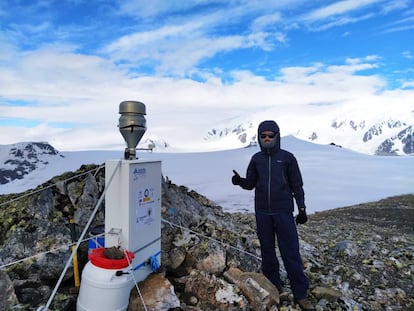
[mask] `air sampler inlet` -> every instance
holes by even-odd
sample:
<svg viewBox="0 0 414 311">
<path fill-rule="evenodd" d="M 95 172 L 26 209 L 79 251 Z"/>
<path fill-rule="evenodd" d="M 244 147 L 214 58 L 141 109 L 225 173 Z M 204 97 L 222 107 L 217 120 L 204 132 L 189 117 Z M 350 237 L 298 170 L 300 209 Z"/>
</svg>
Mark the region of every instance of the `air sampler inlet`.
<svg viewBox="0 0 414 311">
<path fill-rule="evenodd" d="M 121 115 L 119 119 L 119 129 L 127 145 L 124 156 L 126 160 L 131 160 L 136 159 L 136 148 L 139 142 L 144 134 L 146 130 L 146 120 L 144 116 L 146 115 L 146 109 L 144 104 L 140 102 L 136 101 L 122 101 L 119 106 L 119 112 Z"/>
</svg>

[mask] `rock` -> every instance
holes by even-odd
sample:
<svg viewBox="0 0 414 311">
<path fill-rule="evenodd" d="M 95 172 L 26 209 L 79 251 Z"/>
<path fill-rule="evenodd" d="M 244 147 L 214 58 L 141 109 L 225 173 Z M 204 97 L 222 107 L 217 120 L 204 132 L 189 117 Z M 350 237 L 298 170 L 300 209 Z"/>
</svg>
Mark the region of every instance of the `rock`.
<svg viewBox="0 0 414 311">
<path fill-rule="evenodd" d="M 355 241 L 344 240 L 346 241 L 340 241 L 335 244 L 332 250 L 332 254 L 337 257 L 352 256 L 356 256 L 358 252 L 357 248 L 354 242 Z"/>
<path fill-rule="evenodd" d="M 148 276 L 146 280 L 137 285 L 138 286 L 142 296 L 142 300 L 135 286 L 132 290 L 130 297 L 128 311 L 144 311 L 143 302 L 145 302 L 146 310 L 151 311 L 165 311 L 180 307 L 180 302 L 174 291 L 174 287 L 172 285 L 161 273 L 155 273 Z"/>
<path fill-rule="evenodd" d="M 114 247 L 106 248 L 104 249 L 103 254 L 106 258 L 111 259 L 122 259 L 124 258 L 124 254 L 122 250 L 118 247 L 112 246 Z"/>
<path fill-rule="evenodd" d="M 171 250 L 168 257 L 169 258 L 168 262 L 165 262 L 166 266 L 167 264 L 171 270 L 175 270 L 182 265 L 186 257 L 186 253 L 184 249 L 179 247 L 176 247 Z"/>
<path fill-rule="evenodd" d="M 31 203 L 29 211 L 31 215 L 35 218 L 43 220 L 48 218 L 50 214 L 55 208 L 55 202 L 53 198 L 53 193 L 52 189 L 46 189 L 40 193 L 39 196 L 34 199 Z"/>
<path fill-rule="evenodd" d="M 186 279 L 185 284 L 185 292 L 190 293 L 196 297 L 202 302 L 198 307 L 202 308 L 203 311 L 214 306 L 219 310 L 248 310 L 246 298 L 238 291 L 238 288 L 222 279 L 218 278 L 214 275 L 203 271 L 195 270 L 194 268 Z"/>
<path fill-rule="evenodd" d="M 15 292 L 13 284 L 10 279 L 8 275 L 5 271 L 0 270 L 0 311 L 2 311 L 11 310 L 13 306 L 17 304 L 18 302 L 17 295 L 16 297 Z"/>
<path fill-rule="evenodd" d="M 312 290 L 312 294 L 319 299 L 325 299 L 332 302 L 332 301 L 336 301 L 342 296 L 342 292 L 333 288 L 317 286 Z"/>
<path fill-rule="evenodd" d="M 279 293 L 277 289 L 264 275 L 260 273 L 248 272 L 244 272 L 236 268 L 231 268 L 225 272 L 223 276 L 231 282 L 236 284 L 241 290 L 244 295 L 248 300 L 253 310 L 269 310 L 272 306 L 279 305 L 280 301 Z"/>
<path fill-rule="evenodd" d="M 216 243 L 209 243 L 207 247 L 206 253 L 207 251 L 207 256 L 202 256 L 198 255 L 199 259 L 200 258 L 196 265 L 197 270 L 202 270 L 214 274 L 221 274 L 224 270 L 226 266 L 226 255 L 224 250 L 221 246 Z M 203 248 L 200 246 L 199 250 Z"/>
</svg>

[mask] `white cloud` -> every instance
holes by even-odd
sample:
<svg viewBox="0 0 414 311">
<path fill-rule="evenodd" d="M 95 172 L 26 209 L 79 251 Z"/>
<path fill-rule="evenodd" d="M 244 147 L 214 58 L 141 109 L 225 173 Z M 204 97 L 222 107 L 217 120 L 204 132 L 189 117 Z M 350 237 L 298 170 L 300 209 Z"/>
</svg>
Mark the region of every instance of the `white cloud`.
<svg viewBox="0 0 414 311">
<path fill-rule="evenodd" d="M 176 140 L 193 127 L 192 139 L 200 139 L 200 135 L 205 135 L 205 129 L 227 119 L 267 109 L 276 105 L 301 105 L 318 102 L 332 102 L 351 101 L 359 97 L 376 93 L 384 87 L 384 81 L 375 75 L 365 76 L 357 75 L 358 71 L 376 67 L 377 56 L 368 56 L 364 59 L 347 59 L 343 65 L 330 66 L 320 63 L 307 67 L 286 67 L 281 70 L 275 81 L 268 80 L 249 71 L 235 71 L 231 73 L 234 83 L 225 83 L 220 80 L 220 70 L 216 77 L 211 71 L 205 83 L 188 79 L 153 77 L 141 77 L 131 78 L 128 73 L 121 71 L 102 58 L 68 53 L 57 53 L 51 50 L 42 50 L 21 55 L 20 62 L 16 63 L 12 69 L 0 69 L 0 92 L 4 98 L 28 101 L 26 106 L 0 104 L 0 115 L 9 119 L 19 118 L 37 121 L 40 125 L 30 128 L 15 128 L 1 131 L 0 138 L 3 143 L 14 143 L 22 132 L 27 140 L 54 141 L 59 149 L 82 148 L 104 146 L 110 146 L 119 140 L 117 136 L 118 108 L 119 103 L 124 100 L 138 100 L 147 105 L 148 121 L 150 125 L 149 135 L 166 136 Z"/>
<path fill-rule="evenodd" d="M 123 53 L 123 51 L 135 51 L 139 49 L 143 49 L 147 45 L 161 42 L 172 38 L 183 37 L 188 36 L 195 31 L 200 28 L 200 25 L 196 23 L 188 23 L 188 24 L 165 26 L 154 30 L 138 32 L 131 34 L 123 36 L 112 43 L 106 47 L 106 50 L 114 54 L 117 53 Z"/>
<path fill-rule="evenodd" d="M 211 59 L 220 53 L 247 48 L 258 48 L 264 51 L 272 51 L 278 43 L 286 43 L 286 34 L 283 30 L 280 13 L 275 9 L 295 6 L 302 1 L 280 1 L 276 2 L 254 1 L 239 1 L 235 3 L 227 3 L 219 1 L 209 1 L 183 2 L 167 4 L 163 2 L 157 5 L 158 1 L 141 9 L 142 3 L 138 1 L 128 1 L 121 6 L 121 13 L 138 16 L 153 22 L 149 27 L 144 23 L 143 30 L 125 35 L 103 47 L 103 52 L 115 60 L 125 61 L 132 67 L 149 65 L 155 67 L 156 72 L 178 74 L 188 73 L 192 68 L 206 59 Z M 200 7 L 210 7 L 204 11 L 197 10 Z M 168 12 L 168 19 L 162 16 Z M 236 34 L 231 29 L 239 29 Z M 191 10 L 192 14 L 187 14 L 187 10 Z M 250 16 L 257 16 L 253 21 Z"/>
<path fill-rule="evenodd" d="M 350 24 L 354 24 L 371 18 L 375 15 L 370 13 L 368 14 L 361 15 L 357 17 L 343 16 L 335 18 L 333 18 L 329 20 L 318 23 L 313 24 L 310 26 L 313 31 L 322 31 L 327 30 L 334 27 L 342 26 Z"/>
<path fill-rule="evenodd" d="M 384 0 L 361 0 L 357 1 L 353 0 L 343 0 L 345 1 L 340 1 L 315 10 L 305 16 L 305 19 L 309 21 L 315 21 L 322 20 L 347 13 L 364 8 L 367 6 L 383 1 Z"/>
<path fill-rule="evenodd" d="M 404 51 L 401 53 L 403 57 L 409 59 L 413 59 L 414 57 L 414 56 L 411 51 L 405 50 L 407 51 Z"/>
<path fill-rule="evenodd" d="M 253 20 L 251 27 L 253 31 L 261 31 L 266 28 L 269 27 L 273 28 L 275 24 L 277 24 L 281 22 L 281 14 L 278 12 L 275 13 L 261 16 Z"/>
<path fill-rule="evenodd" d="M 15 25 L 15 26 L 18 30 L 22 32 L 26 32 L 32 34 L 32 35 L 41 32 L 45 31 L 51 28 L 52 25 L 48 22 L 43 22 L 39 24 L 23 24 Z"/>
<path fill-rule="evenodd" d="M 188 1 L 174 1 L 154 0 L 150 1 L 134 0 L 125 0 L 120 2 L 119 14 L 131 15 L 138 18 L 151 19 L 156 17 L 167 13 L 172 14 L 188 10 L 198 6 L 199 5 L 207 4 L 210 2 L 208 0 Z"/>
<path fill-rule="evenodd" d="M 410 8 L 410 0 L 395 0 L 393 1 L 388 1 L 384 2 L 382 9 L 382 13 L 384 14 L 388 14 L 390 12 L 403 9 Z"/>
<path fill-rule="evenodd" d="M 396 11 L 400 11 L 402 16 L 406 15 L 406 18 L 392 19 L 392 22 L 387 25 L 377 26 L 381 29 L 383 29 L 382 33 L 401 31 L 412 29 L 412 23 L 410 23 L 413 13 L 406 9 L 411 6 L 410 5 L 411 0 L 388 1 L 380 0 L 363 0 L 359 1 L 349 0 L 343 0 L 315 9 L 309 13 L 303 15 L 301 21 L 313 31 L 323 31 L 335 27 L 358 23 L 366 20 L 373 19 L 390 14 Z"/>
<path fill-rule="evenodd" d="M 414 81 L 407 81 L 403 83 L 402 86 L 403 89 L 414 88 Z"/>
</svg>

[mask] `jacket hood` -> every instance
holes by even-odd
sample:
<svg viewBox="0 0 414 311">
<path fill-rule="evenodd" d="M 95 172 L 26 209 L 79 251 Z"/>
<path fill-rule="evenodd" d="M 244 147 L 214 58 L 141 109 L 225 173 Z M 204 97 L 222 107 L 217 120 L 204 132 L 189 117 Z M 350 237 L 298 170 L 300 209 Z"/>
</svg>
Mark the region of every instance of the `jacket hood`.
<svg viewBox="0 0 414 311">
<path fill-rule="evenodd" d="M 258 139 L 257 139 L 260 146 L 261 150 L 265 150 L 276 151 L 280 149 L 280 131 L 279 127 L 275 121 L 269 120 L 267 120 L 260 123 L 258 129 Z M 260 138 L 260 134 L 265 131 L 271 131 L 275 133 L 276 134 L 275 141 L 276 139 L 274 146 L 270 148 L 265 148 L 262 144 L 262 139 Z"/>
</svg>

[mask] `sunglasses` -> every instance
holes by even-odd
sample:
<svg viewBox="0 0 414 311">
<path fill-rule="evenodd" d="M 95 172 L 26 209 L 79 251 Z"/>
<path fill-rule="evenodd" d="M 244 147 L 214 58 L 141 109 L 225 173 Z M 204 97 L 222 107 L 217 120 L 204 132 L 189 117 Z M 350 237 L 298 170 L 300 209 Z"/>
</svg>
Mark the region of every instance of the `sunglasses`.
<svg viewBox="0 0 414 311">
<path fill-rule="evenodd" d="M 265 139 L 267 137 L 271 139 L 272 139 L 277 135 L 273 133 L 274 134 L 262 134 L 261 133 L 260 138 Z"/>
</svg>

